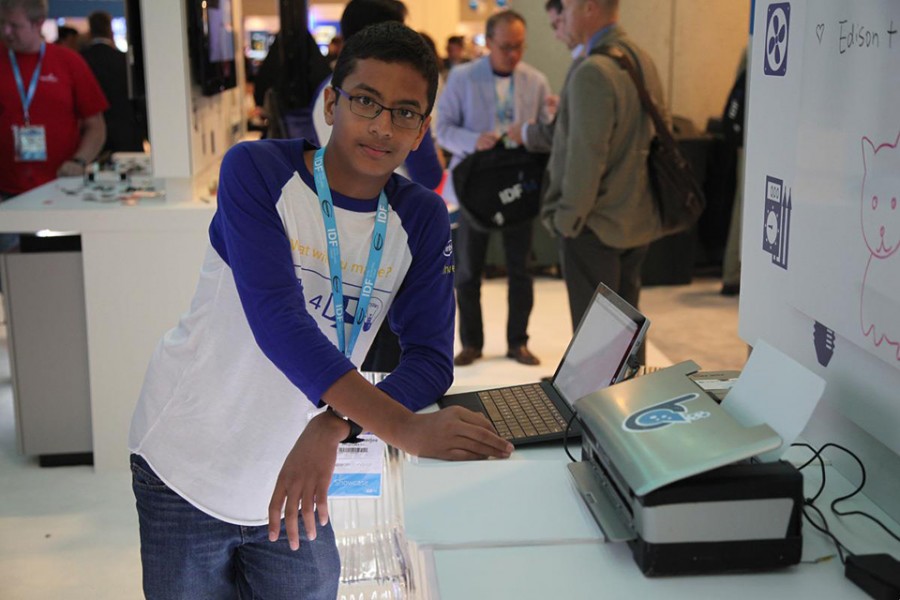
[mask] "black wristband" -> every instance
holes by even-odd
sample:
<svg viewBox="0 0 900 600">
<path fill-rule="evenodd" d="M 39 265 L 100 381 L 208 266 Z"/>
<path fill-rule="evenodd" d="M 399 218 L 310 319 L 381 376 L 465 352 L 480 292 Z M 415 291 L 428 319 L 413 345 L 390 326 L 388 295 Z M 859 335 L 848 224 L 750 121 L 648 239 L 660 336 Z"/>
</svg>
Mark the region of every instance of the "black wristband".
<svg viewBox="0 0 900 600">
<path fill-rule="evenodd" d="M 330 406 L 326 409 L 332 413 L 332 414 L 346 422 L 350 428 L 348 435 L 340 443 L 358 443 L 362 441 L 359 437 L 363 430 L 361 426 L 344 415 L 334 409 Z"/>
<path fill-rule="evenodd" d="M 83 169 L 87 166 L 87 162 L 85 159 L 78 157 L 73 157 L 69 159 L 68 158 L 68 162 L 73 162 L 80 165 Z"/>
</svg>

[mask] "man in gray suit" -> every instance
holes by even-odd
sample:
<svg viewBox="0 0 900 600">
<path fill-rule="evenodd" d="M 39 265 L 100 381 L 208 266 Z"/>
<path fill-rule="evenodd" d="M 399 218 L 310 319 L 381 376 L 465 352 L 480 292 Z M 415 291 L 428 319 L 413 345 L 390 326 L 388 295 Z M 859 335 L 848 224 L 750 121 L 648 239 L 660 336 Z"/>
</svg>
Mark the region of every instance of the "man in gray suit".
<svg viewBox="0 0 900 600">
<path fill-rule="evenodd" d="M 658 107 L 662 107 L 662 88 L 656 68 L 648 55 L 634 44 L 617 24 L 618 0 L 563 0 L 563 19 L 568 32 L 577 41 L 585 44 L 589 55 L 573 71 L 562 93 L 554 134 L 542 215 L 543 224 L 559 238 L 562 267 L 568 293 L 573 328 L 579 323 L 598 284 L 602 281 L 635 307 L 638 303 L 641 268 L 649 243 L 659 237 L 660 217 L 652 197 L 646 161 L 654 129 L 650 116 L 644 113 L 634 84 L 627 73 L 612 58 L 595 53 L 603 46 L 613 45 L 623 49 L 642 74 L 649 93 Z"/>
<path fill-rule="evenodd" d="M 455 168 L 465 156 L 477 151 L 490 149 L 505 137 L 511 124 L 530 120 L 550 121 L 545 101 L 550 92 L 549 83 L 543 74 L 521 61 L 524 50 L 526 28 L 524 19 L 517 12 L 506 10 L 490 17 L 486 26 L 486 42 L 491 54 L 487 57 L 455 67 L 451 70 L 439 101 L 436 131 L 439 144 L 454 154 L 449 169 Z M 462 213 L 454 242 L 456 253 L 456 286 L 462 351 L 453 360 L 457 366 L 469 365 L 481 356 L 484 342 L 480 290 L 489 236 Z M 527 365 L 536 365 L 540 362 L 527 348 L 527 324 L 533 304 L 533 283 L 526 266 L 531 247 L 532 225 L 531 221 L 503 229 L 502 234 L 509 280 L 507 333 L 508 357 Z M 457 201 L 452 178 L 448 178 L 444 192 L 445 199 L 451 203 Z"/>
</svg>

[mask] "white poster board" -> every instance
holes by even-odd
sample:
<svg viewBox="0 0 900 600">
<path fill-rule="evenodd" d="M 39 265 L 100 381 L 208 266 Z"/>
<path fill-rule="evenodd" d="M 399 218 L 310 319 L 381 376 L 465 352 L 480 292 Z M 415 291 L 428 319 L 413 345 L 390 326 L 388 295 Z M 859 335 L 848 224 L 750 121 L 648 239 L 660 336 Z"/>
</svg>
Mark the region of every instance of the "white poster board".
<svg viewBox="0 0 900 600">
<path fill-rule="evenodd" d="M 823 376 L 828 382 L 826 398 L 845 415 L 899 454 L 900 449 L 900 324 L 900 72 L 900 3 L 893 0 L 811 1 L 756 1 L 748 97 L 747 158 L 744 194 L 740 335 L 749 343 L 761 337 Z"/>
</svg>

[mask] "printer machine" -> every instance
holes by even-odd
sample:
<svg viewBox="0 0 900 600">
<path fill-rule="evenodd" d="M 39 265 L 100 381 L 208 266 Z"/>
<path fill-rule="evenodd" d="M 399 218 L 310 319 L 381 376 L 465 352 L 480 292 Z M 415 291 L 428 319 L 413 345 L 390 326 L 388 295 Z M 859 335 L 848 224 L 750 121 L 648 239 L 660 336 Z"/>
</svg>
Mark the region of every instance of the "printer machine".
<svg viewBox="0 0 900 600">
<path fill-rule="evenodd" d="M 700 368 L 691 360 L 596 391 L 576 401 L 575 411 L 582 428 L 582 460 L 568 466 L 578 492 L 610 542 L 627 542 L 639 568 L 647 576 L 755 571 L 789 566 L 800 562 L 802 548 L 801 511 L 803 503 L 802 476 L 789 462 L 755 462 L 750 458 L 780 447 L 781 439 L 767 424 L 744 428 L 690 377 Z"/>
</svg>

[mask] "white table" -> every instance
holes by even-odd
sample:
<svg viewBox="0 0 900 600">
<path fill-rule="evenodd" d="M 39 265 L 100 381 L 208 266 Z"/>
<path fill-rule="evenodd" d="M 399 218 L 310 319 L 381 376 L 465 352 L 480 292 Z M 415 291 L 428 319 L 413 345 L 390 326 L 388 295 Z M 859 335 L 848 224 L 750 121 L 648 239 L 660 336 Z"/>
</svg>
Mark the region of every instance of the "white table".
<svg viewBox="0 0 900 600">
<path fill-rule="evenodd" d="M 68 194 L 63 191 L 80 188 L 80 178 L 65 178 L 44 185 L 0 204 L 0 233 L 33 233 L 46 229 L 81 234 L 90 378 L 92 436 L 95 469 L 127 468 L 127 435 L 131 417 L 149 359 L 156 344 L 164 332 L 175 325 L 179 316 L 186 311 L 194 291 L 208 238 L 207 230 L 216 206 L 192 198 L 189 185 L 179 182 L 168 182 L 167 197 L 141 200 L 129 206 L 120 202 L 102 203 L 83 200 L 81 194 Z"/>
<path fill-rule="evenodd" d="M 569 480 L 565 466 L 568 461 L 560 445 L 516 450 L 510 460 L 460 463 L 410 459 L 403 465 L 404 529 L 409 543 L 417 597 L 432 600 L 586 598 L 665 598 L 669 599 L 724 598 L 731 600 L 770 598 L 862 599 L 868 596 L 843 576 L 843 568 L 839 560 L 813 561 L 835 553 L 834 546 L 804 521 L 803 564 L 777 571 L 755 574 L 646 578 L 637 567 L 626 544 L 604 543 L 602 534 Z M 830 522 L 836 535 L 857 553 L 898 552 L 898 545 L 863 519 L 851 517 L 842 523 L 831 517 Z M 827 467 L 827 487 L 817 504 L 828 515 L 827 503 L 854 487 L 831 467 Z M 866 509 L 896 531 L 899 527 L 862 496 L 844 506 Z M 808 496 L 818 487 L 819 475 L 817 467 L 803 470 Z M 807 454 L 791 451 L 801 462 Z"/>
</svg>

